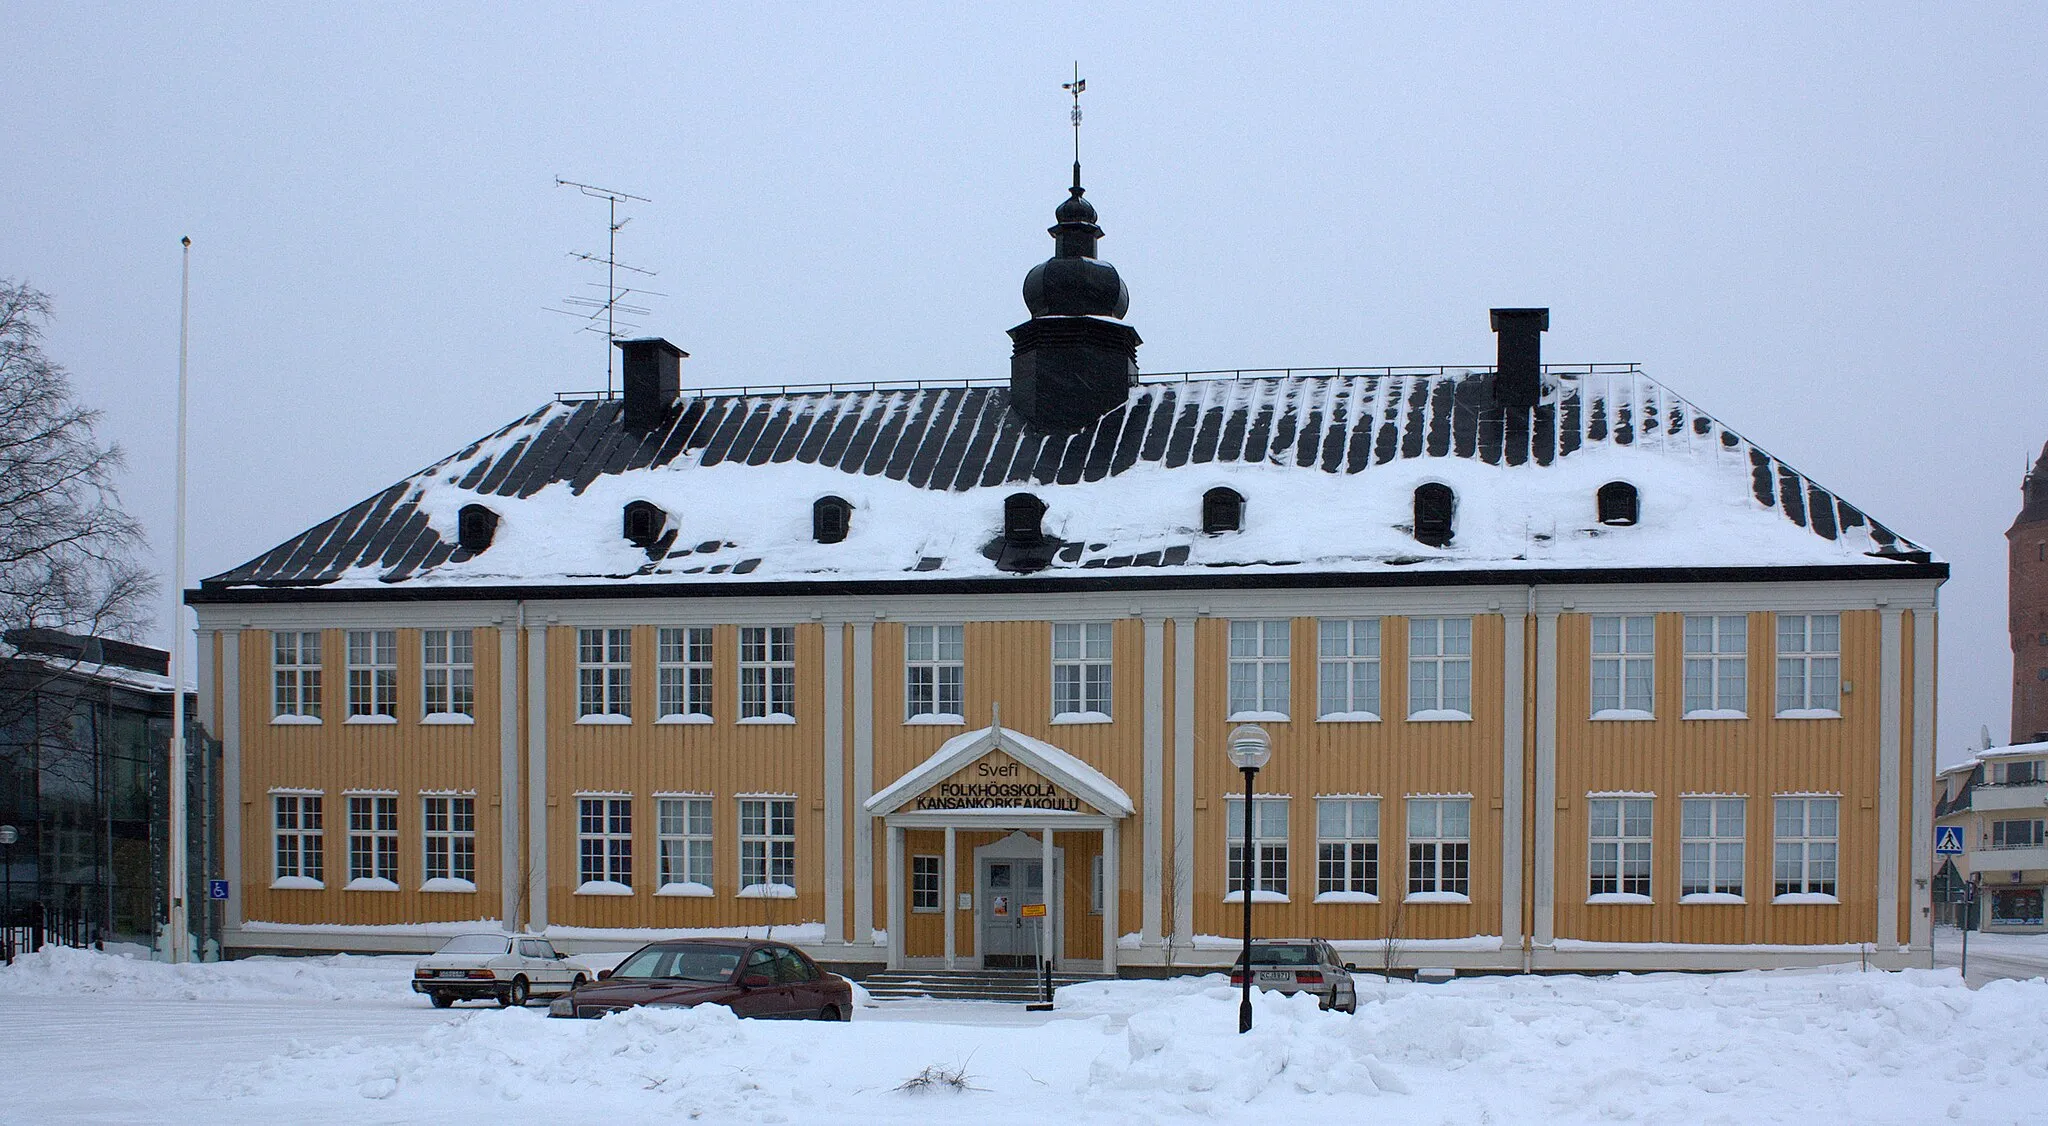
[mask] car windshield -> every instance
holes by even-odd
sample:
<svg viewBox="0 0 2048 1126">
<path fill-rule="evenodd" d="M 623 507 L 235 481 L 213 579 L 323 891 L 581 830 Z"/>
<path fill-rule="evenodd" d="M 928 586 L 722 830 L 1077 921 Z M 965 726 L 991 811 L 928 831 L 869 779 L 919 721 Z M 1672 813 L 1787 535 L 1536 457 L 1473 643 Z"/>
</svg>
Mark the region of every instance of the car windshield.
<svg viewBox="0 0 2048 1126">
<path fill-rule="evenodd" d="M 675 979 L 708 982 L 725 982 L 730 980 L 746 949 L 738 946 L 691 945 L 679 947 L 648 947 L 636 952 L 619 965 L 611 976 L 611 980 L 654 979 Z"/>
<path fill-rule="evenodd" d="M 1313 948 L 1304 944 L 1254 944 L 1251 951 L 1252 963 L 1258 965 L 1282 965 L 1286 966 L 1315 965 L 1317 961 Z M 1236 964 L 1243 965 L 1243 959 L 1241 955 Z"/>
<path fill-rule="evenodd" d="M 487 935 L 463 935 L 452 939 L 440 949 L 439 954 L 501 954 L 508 951 L 509 940 L 503 937 Z"/>
</svg>

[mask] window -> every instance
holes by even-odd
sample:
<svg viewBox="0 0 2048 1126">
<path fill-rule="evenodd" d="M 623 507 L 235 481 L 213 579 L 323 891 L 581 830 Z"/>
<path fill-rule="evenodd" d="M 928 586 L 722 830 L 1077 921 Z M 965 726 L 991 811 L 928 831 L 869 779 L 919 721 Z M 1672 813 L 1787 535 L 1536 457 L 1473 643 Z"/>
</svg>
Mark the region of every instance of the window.
<svg viewBox="0 0 2048 1126">
<path fill-rule="evenodd" d="M 2040 760 L 2023 760 L 1995 764 L 1994 774 L 1995 784 L 2008 785 L 2022 785 L 2038 783 L 2044 779 L 2043 764 Z"/>
<path fill-rule="evenodd" d="M 473 632 L 467 629 L 422 631 L 422 670 L 423 714 L 430 716 L 474 716 L 474 661 Z"/>
<path fill-rule="evenodd" d="M 578 797 L 579 880 L 585 885 L 608 883 L 630 890 L 633 877 L 632 801 L 628 797 Z"/>
<path fill-rule="evenodd" d="M 660 628 L 657 633 L 657 722 L 690 718 L 708 722 L 713 716 L 713 629 L 701 627 Z"/>
<path fill-rule="evenodd" d="M 1112 624 L 1105 622 L 1055 623 L 1053 627 L 1053 709 L 1056 716 L 1110 716 L 1112 709 Z"/>
<path fill-rule="evenodd" d="M 1415 538 L 1423 544 L 1441 548 L 1449 545 L 1454 533 L 1455 493 L 1447 486 L 1433 482 L 1417 486 L 1413 496 L 1413 525 Z"/>
<path fill-rule="evenodd" d="M 964 627 L 957 625 L 911 625 L 904 628 L 906 720 L 921 717 L 958 721 L 964 717 Z"/>
<path fill-rule="evenodd" d="M 347 632 L 347 672 L 348 714 L 350 718 L 369 717 L 396 719 L 397 697 L 396 630 L 352 630 Z"/>
<path fill-rule="evenodd" d="M 1285 720 L 1288 712 L 1290 643 L 1290 621 L 1283 620 L 1233 620 L 1229 624 L 1228 704 L 1232 717 Z"/>
<path fill-rule="evenodd" d="M 349 881 L 352 887 L 357 880 L 374 880 L 388 882 L 395 891 L 398 871 L 398 813 L 396 796 L 368 795 L 351 795 L 347 798 L 349 823 L 348 828 Z"/>
<path fill-rule="evenodd" d="M 939 912 L 942 908 L 942 857 L 938 855 L 913 855 L 912 860 L 911 893 L 911 909 L 917 912 Z"/>
<path fill-rule="evenodd" d="M 1836 893 L 1838 799 L 1831 797 L 1780 797 L 1775 801 L 1774 896 L 1826 896 L 1831 902 Z"/>
<path fill-rule="evenodd" d="M 1702 896 L 1742 896 L 1744 891 L 1745 827 L 1745 801 L 1740 798 L 1702 798 L 1683 798 L 1681 849 L 1681 897 Z"/>
<path fill-rule="evenodd" d="M 302 717 L 317 721 L 321 714 L 322 671 L 321 666 L 321 634 L 316 631 L 280 631 L 273 634 L 274 715 Z"/>
<path fill-rule="evenodd" d="M 1092 859 L 1091 868 L 1090 903 L 1090 914 L 1101 915 L 1104 909 L 1105 895 L 1105 855 L 1098 852 Z"/>
<path fill-rule="evenodd" d="M 1212 535 L 1241 529 L 1244 500 L 1242 495 L 1227 487 L 1217 487 L 1209 490 L 1204 494 L 1202 508 L 1202 531 Z"/>
<path fill-rule="evenodd" d="M 1747 615 L 1687 615 L 1684 623 L 1684 713 L 1689 716 L 1735 718 L 1747 714 L 1746 683 Z"/>
<path fill-rule="evenodd" d="M 1409 718 L 1422 720 L 1470 718 L 1471 652 L 1471 622 L 1469 618 L 1415 618 L 1409 620 Z"/>
<path fill-rule="evenodd" d="M 1615 481 L 1602 486 L 1596 493 L 1597 518 L 1601 524 L 1611 526 L 1631 526 L 1637 523 L 1639 512 L 1639 500 L 1637 488 L 1628 482 Z"/>
<path fill-rule="evenodd" d="M 1596 716 L 1615 713 L 1646 717 L 1653 711 L 1655 618 L 1651 615 L 1603 616 L 1591 617 L 1592 712 Z"/>
<path fill-rule="evenodd" d="M 678 893 L 686 890 L 697 894 L 711 895 L 713 887 L 713 803 L 710 797 L 665 797 L 657 799 L 658 893 Z"/>
<path fill-rule="evenodd" d="M 1041 522 L 1047 506 L 1033 495 L 1026 493 L 1017 493 L 1006 498 L 1004 506 L 1004 536 L 1007 542 L 1020 546 L 1027 546 L 1039 543 L 1043 538 Z"/>
<path fill-rule="evenodd" d="M 842 542 L 849 533 L 852 508 L 849 502 L 837 496 L 828 495 L 815 501 L 813 508 L 813 537 L 816 542 L 829 544 Z"/>
<path fill-rule="evenodd" d="M 793 721 L 795 713 L 795 629 L 791 626 L 743 627 L 740 631 L 740 710 L 742 719 L 761 719 L 777 715 Z"/>
<path fill-rule="evenodd" d="M 1270 897 L 1284 899 L 1288 893 L 1288 799 L 1284 797 L 1255 797 L 1253 805 L 1254 820 L 1251 859 L 1252 898 Z M 1245 812 L 1243 798 L 1233 797 L 1225 802 L 1228 847 L 1226 885 L 1226 898 L 1243 894 L 1245 879 Z"/>
<path fill-rule="evenodd" d="M 775 896 L 769 889 L 788 889 L 793 892 L 795 884 L 795 801 L 791 799 L 741 799 L 740 804 L 740 895 L 747 896 L 750 889 L 761 888 L 753 894 Z"/>
<path fill-rule="evenodd" d="M 1779 615 L 1777 621 L 1778 678 L 1777 711 L 1779 715 L 1838 714 L 1840 678 L 1840 637 L 1839 614 Z"/>
<path fill-rule="evenodd" d="M 424 876 L 426 880 L 451 880 L 473 884 L 475 879 L 475 827 L 474 798 L 469 796 L 431 795 L 423 797 L 423 832 Z"/>
<path fill-rule="evenodd" d="M 1409 861 L 1408 899 L 1426 896 L 1464 899 L 1470 892 L 1470 798 L 1429 798 L 1407 800 L 1407 821 Z"/>
<path fill-rule="evenodd" d="M 625 539 L 643 549 L 653 548 L 662 536 L 667 524 L 667 513 L 658 506 L 643 500 L 637 500 L 626 504 L 622 516 L 622 534 Z"/>
<path fill-rule="evenodd" d="M 578 630 L 578 716 L 605 716 L 631 717 L 631 630 L 623 628 L 602 629 L 585 628 Z"/>
<path fill-rule="evenodd" d="M 1649 898 L 1651 894 L 1651 856 L 1653 801 L 1649 798 L 1594 798 L 1589 801 L 1589 895 L 1594 896 L 1619 896 Z"/>
<path fill-rule="evenodd" d="M 2039 848 L 2043 842 L 2043 820 L 1998 820 L 1992 823 L 1992 849 Z"/>
<path fill-rule="evenodd" d="M 458 542 L 460 547 L 472 555 L 479 554 L 491 546 L 499 518 L 494 511 L 484 505 L 470 504 L 460 508 L 458 519 Z"/>
<path fill-rule="evenodd" d="M 302 887 L 318 888 L 324 885 L 322 795 L 317 795 L 274 794 L 275 876 L 279 882 L 291 881 Z"/>
<path fill-rule="evenodd" d="M 1325 896 L 1378 895 L 1378 801 L 1370 799 L 1326 799 L 1317 800 L 1318 826 L 1317 893 L 1319 899 Z"/>
<path fill-rule="evenodd" d="M 1375 720 L 1379 718 L 1381 675 L 1381 627 L 1378 618 L 1354 620 L 1323 620 L 1319 622 L 1319 691 L 1318 714 L 1323 719 Z"/>
</svg>

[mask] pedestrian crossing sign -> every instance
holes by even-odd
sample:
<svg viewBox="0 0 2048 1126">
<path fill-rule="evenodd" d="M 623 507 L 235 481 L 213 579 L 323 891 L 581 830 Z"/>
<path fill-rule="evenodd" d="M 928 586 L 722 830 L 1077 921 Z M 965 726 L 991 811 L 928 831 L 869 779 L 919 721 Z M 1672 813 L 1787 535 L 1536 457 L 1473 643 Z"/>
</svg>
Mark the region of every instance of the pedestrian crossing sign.
<svg viewBox="0 0 2048 1126">
<path fill-rule="evenodd" d="M 1935 851 L 1936 855 L 1961 855 L 1964 851 L 1962 836 L 1959 826 L 1936 826 Z"/>
</svg>

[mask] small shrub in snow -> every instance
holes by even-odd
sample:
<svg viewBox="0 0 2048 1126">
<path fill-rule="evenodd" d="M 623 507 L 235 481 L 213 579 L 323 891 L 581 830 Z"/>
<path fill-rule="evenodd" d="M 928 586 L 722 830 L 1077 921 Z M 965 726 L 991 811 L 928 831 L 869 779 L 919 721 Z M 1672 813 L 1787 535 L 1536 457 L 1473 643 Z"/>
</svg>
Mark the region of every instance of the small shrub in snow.
<svg viewBox="0 0 2048 1126">
<path fill-rule="evenodd" d="M 898 1086 L 895 1090 L 913 1093 L 922 1093 L 935 1090 L 963 1091 L 983 1089 L 972 1085 L 964 1064 L 950 1068 L 939 1065 L 928 1065 Z"/>
</svg>

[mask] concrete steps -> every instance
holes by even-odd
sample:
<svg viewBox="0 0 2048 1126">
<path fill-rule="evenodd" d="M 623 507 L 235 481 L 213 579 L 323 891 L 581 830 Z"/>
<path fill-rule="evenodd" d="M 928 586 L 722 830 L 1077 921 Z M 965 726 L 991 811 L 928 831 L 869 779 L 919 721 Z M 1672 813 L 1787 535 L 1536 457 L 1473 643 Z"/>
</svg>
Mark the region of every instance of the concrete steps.
<svg viewBox="0 0 2048 1126">
<path fill-rule="evenodd" d="M 1039 1001 L 1041 984 L 1039 972 L 1027 970 L 904 970 L 873 973 L 861 980 L 862 986 L 877 1000 L 923 999 L 974 1000 L 1014 1003 L 1026 1003 Z M 1054 988 L 1095 980 L 1104 980 L 1104 975 L 1055 972 L 1052 977 Z"/>
</svg>

